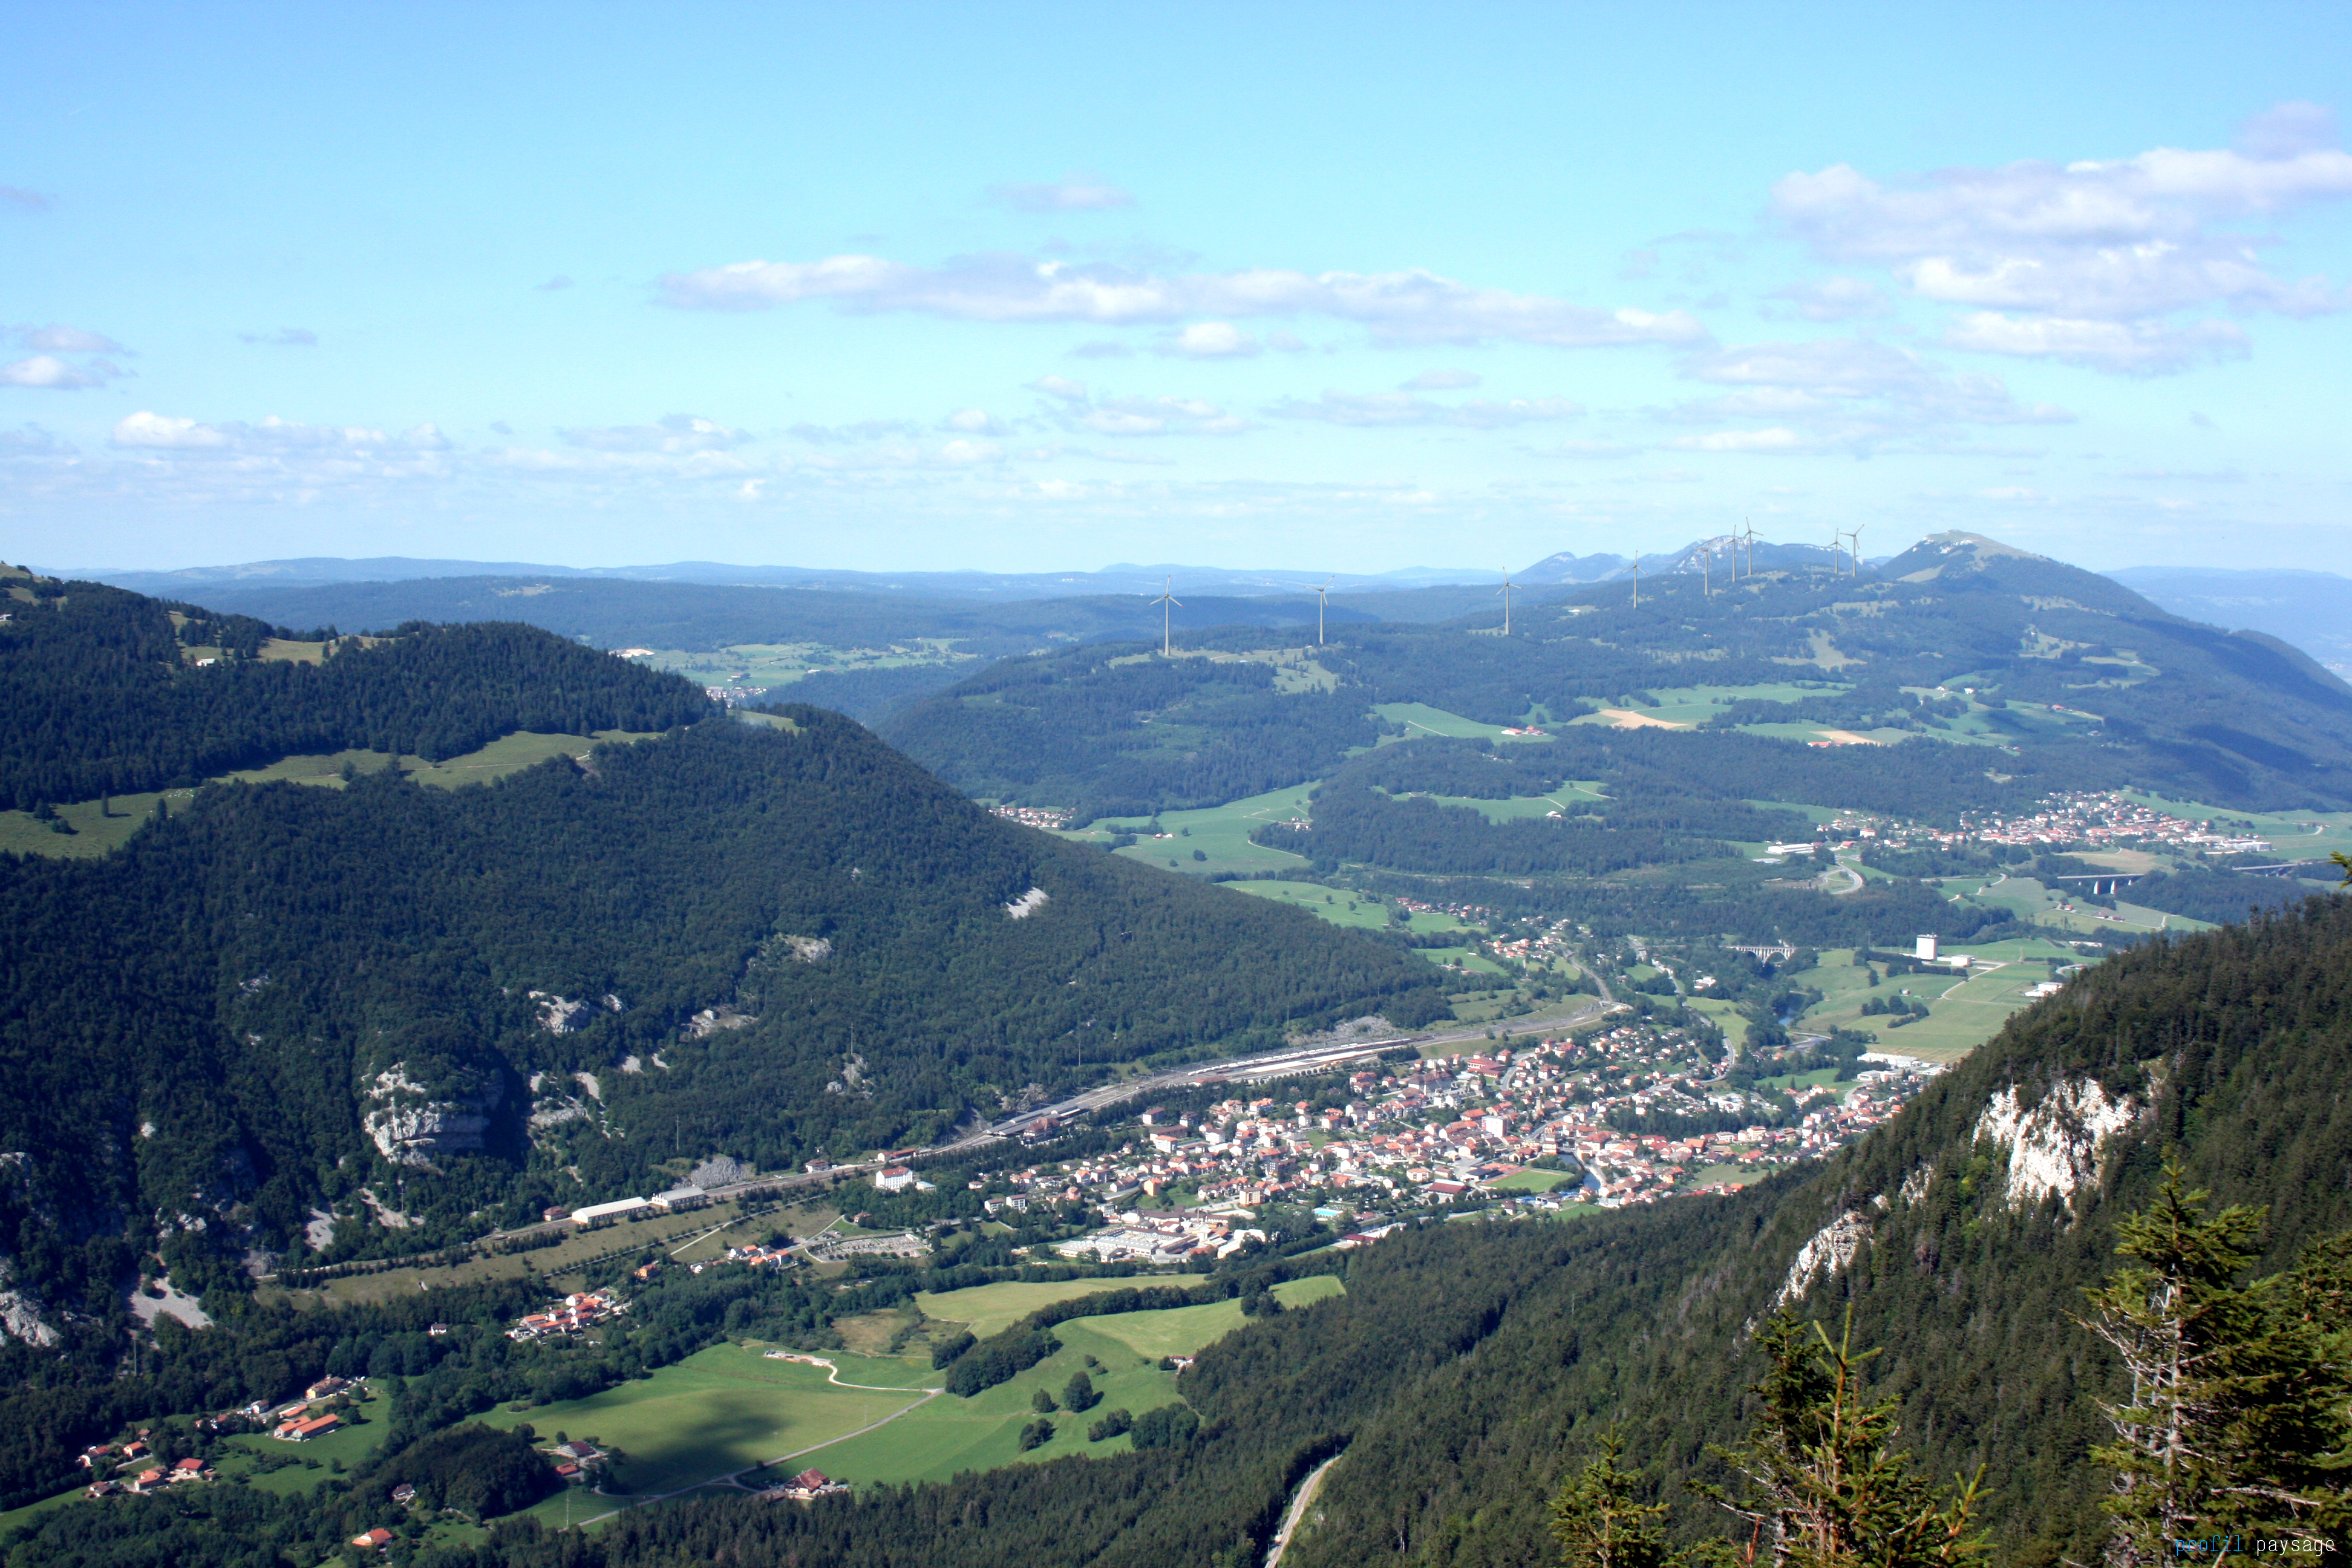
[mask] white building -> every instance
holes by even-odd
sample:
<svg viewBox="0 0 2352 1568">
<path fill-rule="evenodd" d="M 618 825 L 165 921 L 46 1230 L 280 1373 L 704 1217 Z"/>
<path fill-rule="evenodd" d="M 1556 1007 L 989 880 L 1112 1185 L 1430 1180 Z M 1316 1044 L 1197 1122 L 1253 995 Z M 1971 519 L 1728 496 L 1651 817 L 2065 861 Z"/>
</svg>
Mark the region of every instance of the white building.
<svg viewBox="0 0 2352 1568">
<path fill-rule="evenodd" d="M 1933 934 L 1922 934 L 1916 937 L 1915 947 L 1915 958 L 1926 962 L 1935 962 L 1938 956 L 1938 938 Z"/>
</svg>

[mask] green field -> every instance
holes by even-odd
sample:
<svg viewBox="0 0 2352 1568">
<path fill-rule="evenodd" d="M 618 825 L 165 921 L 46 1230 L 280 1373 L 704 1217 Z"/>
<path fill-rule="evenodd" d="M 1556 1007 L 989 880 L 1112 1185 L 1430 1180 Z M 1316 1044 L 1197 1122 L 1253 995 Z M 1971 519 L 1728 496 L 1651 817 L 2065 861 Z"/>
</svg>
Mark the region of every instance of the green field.
<svg viewBox="0 0 2352 1568">
<path fill-rule="evenodd" d="M 1505 727 L 1483 723 L 1419 702 L 1376 704 L 1371 710 L 1385 720 L 1404 725 L 1408 738 L 1439 737 L 1489 740 L 1503 742 L 1535 738 L 1506 735 Z"/>
<path fill-rule="evenodd" d="M 393 764 L 421 784 L 447 788 L 494 780 L 560 755 L 582 755 L 594 743 L 649 740 L 656 735 L 606 730 L 587 737 L 520 731 L 499 738 L 474 752 L 436 764 L 417 756 L 360 751 L 289 756 L 264 767 L 228 773 L 211 782 L 263 783 L 287 781 L 341 788 L 344 766 L 373 773 Z M 75 831 L 69 835 L 58 833 L 26 811 L 0 812 L 0 853 L 31 854 L 53 858 L 93 858 L 106 854 L 128 839 L 168 795 L 176 808 L 192 798 L 194 791 L 175 790 L 164 794 L 146 793 L 58 805 L 54 809 Z"/>
<path fill-rule="evenodd" d="M 1004 1329 L 1038 1308 L 1071 1299 L 1123 1288 L 1122 1281 L 1083 1279 L 1060 1281 L 1005 1281 L 944 1293 L 919 1292 L 915 1301 L 928 1319 L 966 1325 L 976 1336 L 985 1338 Z"/>
<path fill-rule="evenodd" d="M 960 1472 L 1083 1455 L 1120 1453 L 1131 1447 L 1125 1436 L 1089 1443 L 1087 1426 L 1114 1407 L 1135 1414 L 1181 1401 L 1181 1378 L 1156 1369 L 1160 1356 L 1192 1353 L 1244 1323 L 1235 1300 L 1203 1306 L 1072 1320 L 1054 1328 L 1064 1349 L 1019 1376 L 967 1400 L 949 1394 L 931 1401 L 887 1426 L 832 1446 L 798 1460 L 853 1484 L 949 1479 Z M 1031 1401 L 1040 1388 L 1058 1397 L 1073 1373 L 1086 1368 L 1089 1355 L 1098 1365 L 1088 1373 L 1102 1400 L 1087 1412 L 1053 1414 L 1054 1438 L 1024 1454 L 1018 1447 L 1019 1429 L 1037 1416 Z M 1293 1309 L 1343 1290 L 1336 1278 L 1312 1277 L 1276 1286 L 1276 1295 Z"/>
<path fill-rule="evenodd" d="M 1575 1185 L 1581 1180 L 1578 1175 L 1555 1171 L 1534 1169 L 1526 1169 L 1487 1184 L 1491 1191 L 1545 1193 L 1563 1185 Z"/>
<path fill-rule="evenodd" d="M 590 1397 L 518 1411 L 503 1406 L 480 1418 L 489 1425 L 509 1427 L 528 1423 L 543 1440 L 560 1431 L 593 1440 L 626 1457 L 605 1487 L 641 1500 L 664 1495 L 832 1442 L 916 1405 L 940 1381 L 925 1358 L 862 1358 L 832 1352 L 842 1383 L 882 1385 L 878 1388 L 845 1387 L 830 1383 L 825 1368 L 770 1359 L 759 1349 L 723 1343 Z"/>
<path fill-rule="evenodd" d="M 1118 853 L 1150 864 L 1202 875 L 1255 872 L 1303 868 L 1303 857 L 1250 843 L 1248 835 L 1269 823 L 1305 818 L 1309 815 L 1308 795 L 1317 785 L 1312 782 L 1199 810 L 1165 812 L 1159 818 L 1167 837 L 1147 838 Z M 1150 820 L 1108 819 L 1086 831 L 1064 836 L 1097 842 L 1117 833 L 1150 834 Z"/>
<path fill-rule="evenodd" d="M 1587 804 L 1607 798 L 1591 786 L 1570 784 L 1550 795 L 1501 799 L 1432 795 L 1423 796 L 1440 805 L 1466 807 L 1479 812 L 1491 822 L 1499 823 L 1565 814 L 1580 803 Z"/>
<path fill-rule="evenodd" d="M 1850 683 L 1831 681 L 1779 682 L 1740 687 L 1707 686 L 1650 689 L 1658 705 L 1636 707 L 1631 710 L 1670 723 L 1696 726 L 1713 718 L 1728 703 L 1741 700 L 1793 702 L 1827 694 L 1841 694 L 1851 689 Z M 1578 723 L 1606 725 L 1613 721 L 1596 714 L 1577 719 Z M 1620 706 L 1612 700 L 1604 706 Z"/>
<path fill-rule="evenodd" d="M 879 648 L 853 648 L 814 643 L 737 645 L 713 651 L 656 649 L 636 661 L 656 668 L 677 672 L 704 686 L 740 683 L 763 687 L 787 686 L 812 673 L 887 668 L 922 664 L 953 665 L 970 662 L 978 656 L 955 653 L 947 640 L 925 638 Z"/>
<path fill-rule="evenodd" d="M 1389 908 L 1370 895 L 1311 883 L 1286 881 L 1234 881 L 1223 885 L 1233 890 L 1297 906 L 1335 924 L 1360 929 L 1381 929 L 1391 925 Z M 1462 930 L 1462 922 L 1454 915 L 1434 911 L 1418 911 L 1411 914 L 1409 929 L 1416 933 Z"/>
</svg>

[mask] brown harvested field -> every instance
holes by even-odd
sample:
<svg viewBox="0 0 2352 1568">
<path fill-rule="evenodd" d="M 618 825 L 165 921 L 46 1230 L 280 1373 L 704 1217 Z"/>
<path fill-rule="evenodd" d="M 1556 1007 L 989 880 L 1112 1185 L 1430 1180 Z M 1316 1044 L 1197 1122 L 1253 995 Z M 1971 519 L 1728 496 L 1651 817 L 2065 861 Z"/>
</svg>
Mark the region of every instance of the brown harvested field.
<svg viewBox="0 0 2352 1568">
<path fill-rule="evenodd" d="M 1686 723 L 1663 720 L 1631 710 L 1603 707 L 1599 712 L 1612 720 L 1612 727 L 1619 729 L 1659 728 L 1672 730 L 1681 730 L 1690 728 Z"/>
<path fill-rule="evenodd" d="M 1874 745 L 1882 743 L 1874 739 L 1847 730 L 1816 730 L 1816 734 L 1833 744 L 1840 745 Z"/>
</svg>

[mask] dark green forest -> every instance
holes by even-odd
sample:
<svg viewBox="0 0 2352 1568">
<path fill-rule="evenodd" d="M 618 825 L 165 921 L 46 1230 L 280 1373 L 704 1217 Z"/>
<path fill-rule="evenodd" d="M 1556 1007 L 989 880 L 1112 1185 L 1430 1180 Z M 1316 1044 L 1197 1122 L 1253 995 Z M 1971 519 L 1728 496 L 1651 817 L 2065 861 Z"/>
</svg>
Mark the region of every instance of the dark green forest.
<svg viewBox="0 0 2352 1568">
<path fill-rule="evenodd" d="M 2253 1205 L 2264 1223 L 2253 1269 L 2272 1274 L 2352 1221 L 2352 1117 L 2336 1089 L 2352 1061 L 2352 908 L 2325 900 L 2246 926 L 2153 945 L 2117 958 L 2025 1015 L 1865 1142 L 1729 1198 L 1580 1217 L 1430 1226 L 1346 1257 L 1347 1295 L 1258 1321 L 1203 1352 L 1182 1385 L 1201 1428 L 1183 1447 L 967 1476 L 945 1486 L 877 1488 L 803 1510 L 723 1500 L 635 1510 L 593 1536 L 559 1539 L 522 1525 L 432 1561 L 478 1568 L 723 1560 L 797 1564 L 1218 1564 L 1255 1560 L 1294 1482 L 1322 1458 L 1345 1450 L 1318 1497 L 1319 1521 L 1291 1547 L 1306 1564 L 1391 1563 L 1528 1567 L 1551 1561 L 1548 1499 L 1613 1426 L 1643 1492 L 1665 1502 L 1685 1538 L 1715 1528 L 1678 1483 L 1728 1479 L 1705 1445 L 1731 1442 L 1749 1418 L 1759 1353 L 1751 1342 L 1808 1237 L 1839 1222 L 1857 1241 L 1851 1262 L 1802 1276 L 1801 1314 L 1838 1324 L 1852 1307 L 1856 1344 L 1876 1349 L 1872 1387 L 1898 1400 L 1903 1449 L 1930 1476 L 1984 1466 L 1995 1561 L 2032 1565 L 2098 1559 L 2107 1475 L 2089 1456 L 2107 1432 L 2093 1401 L 2119 1392 L 2117 1363 L 2075 1320 L 2115 1265 L 2116 1219 L 2149 1202 L 2168 1155 L 2216 1201 Z M 2127 1111 L 2112 1140 L 2074 1154 L 2080 1185 L 2011 1201 L 2009 1151 L 1984 1132 L 1986 1107 L 2001 1094 L 2064 1125 L 2090 1082 Z M 169 1497 L 121 1510 L 123 1538 L 174 1528 L 171 1510 L 216 1505 Z"/>
<path fill-rule="evenodd" d="M 94 584 L 39 582 L 0 628 L 0 805 L 14 809 L 197 784 L 205 777 L 294 755 L 360 749 L 446 760 L 518 730 L 583 735 L 600 730 L 661 731 L 707 715 L 710 704 L 691 684 L 612 658 L 522 625 L 409 626 L 373 647 L 337 640 L 320 663 L 253 658 L 265 637 L 294 634 L 243 617 L 224 617 Z M 205 636 L 224 638 L 217 662 L 197 668 L 184 661 L 183 647 Z M 184 634 L 171 620 L 173 610 L 195 617 Z"/>
<path fill-rule="evenodd" d="M 1446 624 L 1345 626 L 1312 655 L 1358 705 L 1422 701 L 1487 724 L 1560 723 L 1599 705 L 1644 705 L 1655 688 L 1822 681 L 1834 688 L 1794 703 L 1730 705 L 1696 734 L 1565 732 L 1549 767 L 1614 744 L 1647 766 L 1715 781 L 1721 795 L 1891 811 L 1933 822 L 2066 790 L 2145 785 L 2244 810 L 2352 805 L 2352 689 L 2288 645 L 2173 617 L 2107 578 L 1962 536 L 1938 536 L 1862 580 L 1788 572 L 1715 587 L 1678 574 L 1652 584 L 1636 608 L 1627 584 L 1603 584 L 1528 607 L 1505 638 L 1485 613 Z M 1172 701 L 1115 656 L 1143 649 L 1107 647 L 1042 655 L 1023 670 L 990 669 L 885 718 L 893 742 L 968 791 L 1103 814 L 1146 815 L 1328 776 L 1366 740 L 1314 714 L 1306 693 L 1224 708 Z M 1913 732 L 1900 746 L 1824 750 L 1724 731 L 1718 724 L 1797 721 Z M 1937 740 L 1964 704 L 1935 688 L 1973 689 L 1995 744 Z M 1268 633 L 1229 628 L 1189 636 L 1187 647 L 1228 653 L 1285 646 Z M 1250 738 L 1255 771 L 1216 762 L 1223 735 Z M 1295 714 L 1277 750 L 1263 750 L 1270 711 Z M 1197 668 L 1186 680 L 1232 680 Z"/>
<path fill-rule="evenodd" d="M 802 708 L 788 730 L 719 721 L 452 793 L 368 774 L 344 787 L 216 785 L 105 860 L 0 862 L 0 890 L 13 912 L 0 951 L 0 1053 L 18 1090 L 0 1105 L 0 1141 L 23 1153 L 0 1180 L 0 1214 L 24 1279 L 56 1306 L 96 1312 L 150 1249 L 192 1290 L 234 1283 L 243 1249 L 297 1250 L 312 1206 L 344 1216 L 327 1258 L 390 1246 L 361 1194 L 403 1189 L 428 1247 L 562 1203 L 644 1190 L 671 1155 L 727 1152 L 765 1169 L 933 1139 L 1030 1088 L 1075 1087 L 1113 1063 L 1279 1043 L 1286 1028 L 1434 994 L 1433 972 L 1410 952 L 1271 904 L 1163 874 L 989 816 L 836 714 Z M 1006 910 L 1034 887 L 1047 898 L 1024 920 Z M 137 1215 L 202 1217 L 155 1235 Z"/>
</svg>

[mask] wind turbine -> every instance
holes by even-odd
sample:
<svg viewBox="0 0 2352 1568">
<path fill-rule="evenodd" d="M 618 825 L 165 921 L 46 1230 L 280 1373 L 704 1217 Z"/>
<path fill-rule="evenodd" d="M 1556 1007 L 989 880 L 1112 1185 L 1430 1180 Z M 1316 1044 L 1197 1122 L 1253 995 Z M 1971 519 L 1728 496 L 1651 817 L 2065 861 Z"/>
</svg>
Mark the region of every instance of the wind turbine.
<svg viewBox="0 0 2352 1568">
<path fill-rule="evenodd" d="M 1325 640 L 1325 614 L 1327 604 L 1328 588 L 1337 576 L 1327 577 L 1327 583 L 1314 589 L 1318 597 L 1318 643 L 1323 647 Z"/>
<path fill-rule="evenodd" d="M 1746 564 L 1747 575 L 1752 578 L 1755 574 L 1753 556 L 1753 546 L 1755 538 L 1751 521 L 1743 518 L 1743 524 L 1748 552 Z"/>
<path fill-rule="evenodd" d="M 1852 557 L 1853 576 L 1858 580 L 1859 574 L 1859 536 L 1865 525 L 1859 525 L 1849 532 L 1853 542 Z"/>
<path fill-rule="evenodd" d="M 1637 546 L 1632 556 L 1633 567 L 1633 585 L 1632 608 L 1638 609 L 1639 603 L 1639 570 L 1640 559 Z"/>
<path fill-rule="evenodd" d="M 1172 595 L 1172 576 L 1165 579 L 1163 596 L 1152 602 L 1163 605 L 1163 657 L 1172 657 L 1172 610 L 1167 606 L 1181 607 L 1181 601 L 1174 600 Z"/>
<path fill-rule="evenodd" d="M 1510 595 L 1514 585 L 1506 571 L 1503 576 L 1503 584 L 1500 593 L 1505 601 L 1505 619 L 1502 635 L 1508 637 L 1510 633 Z"/>
</svg>

